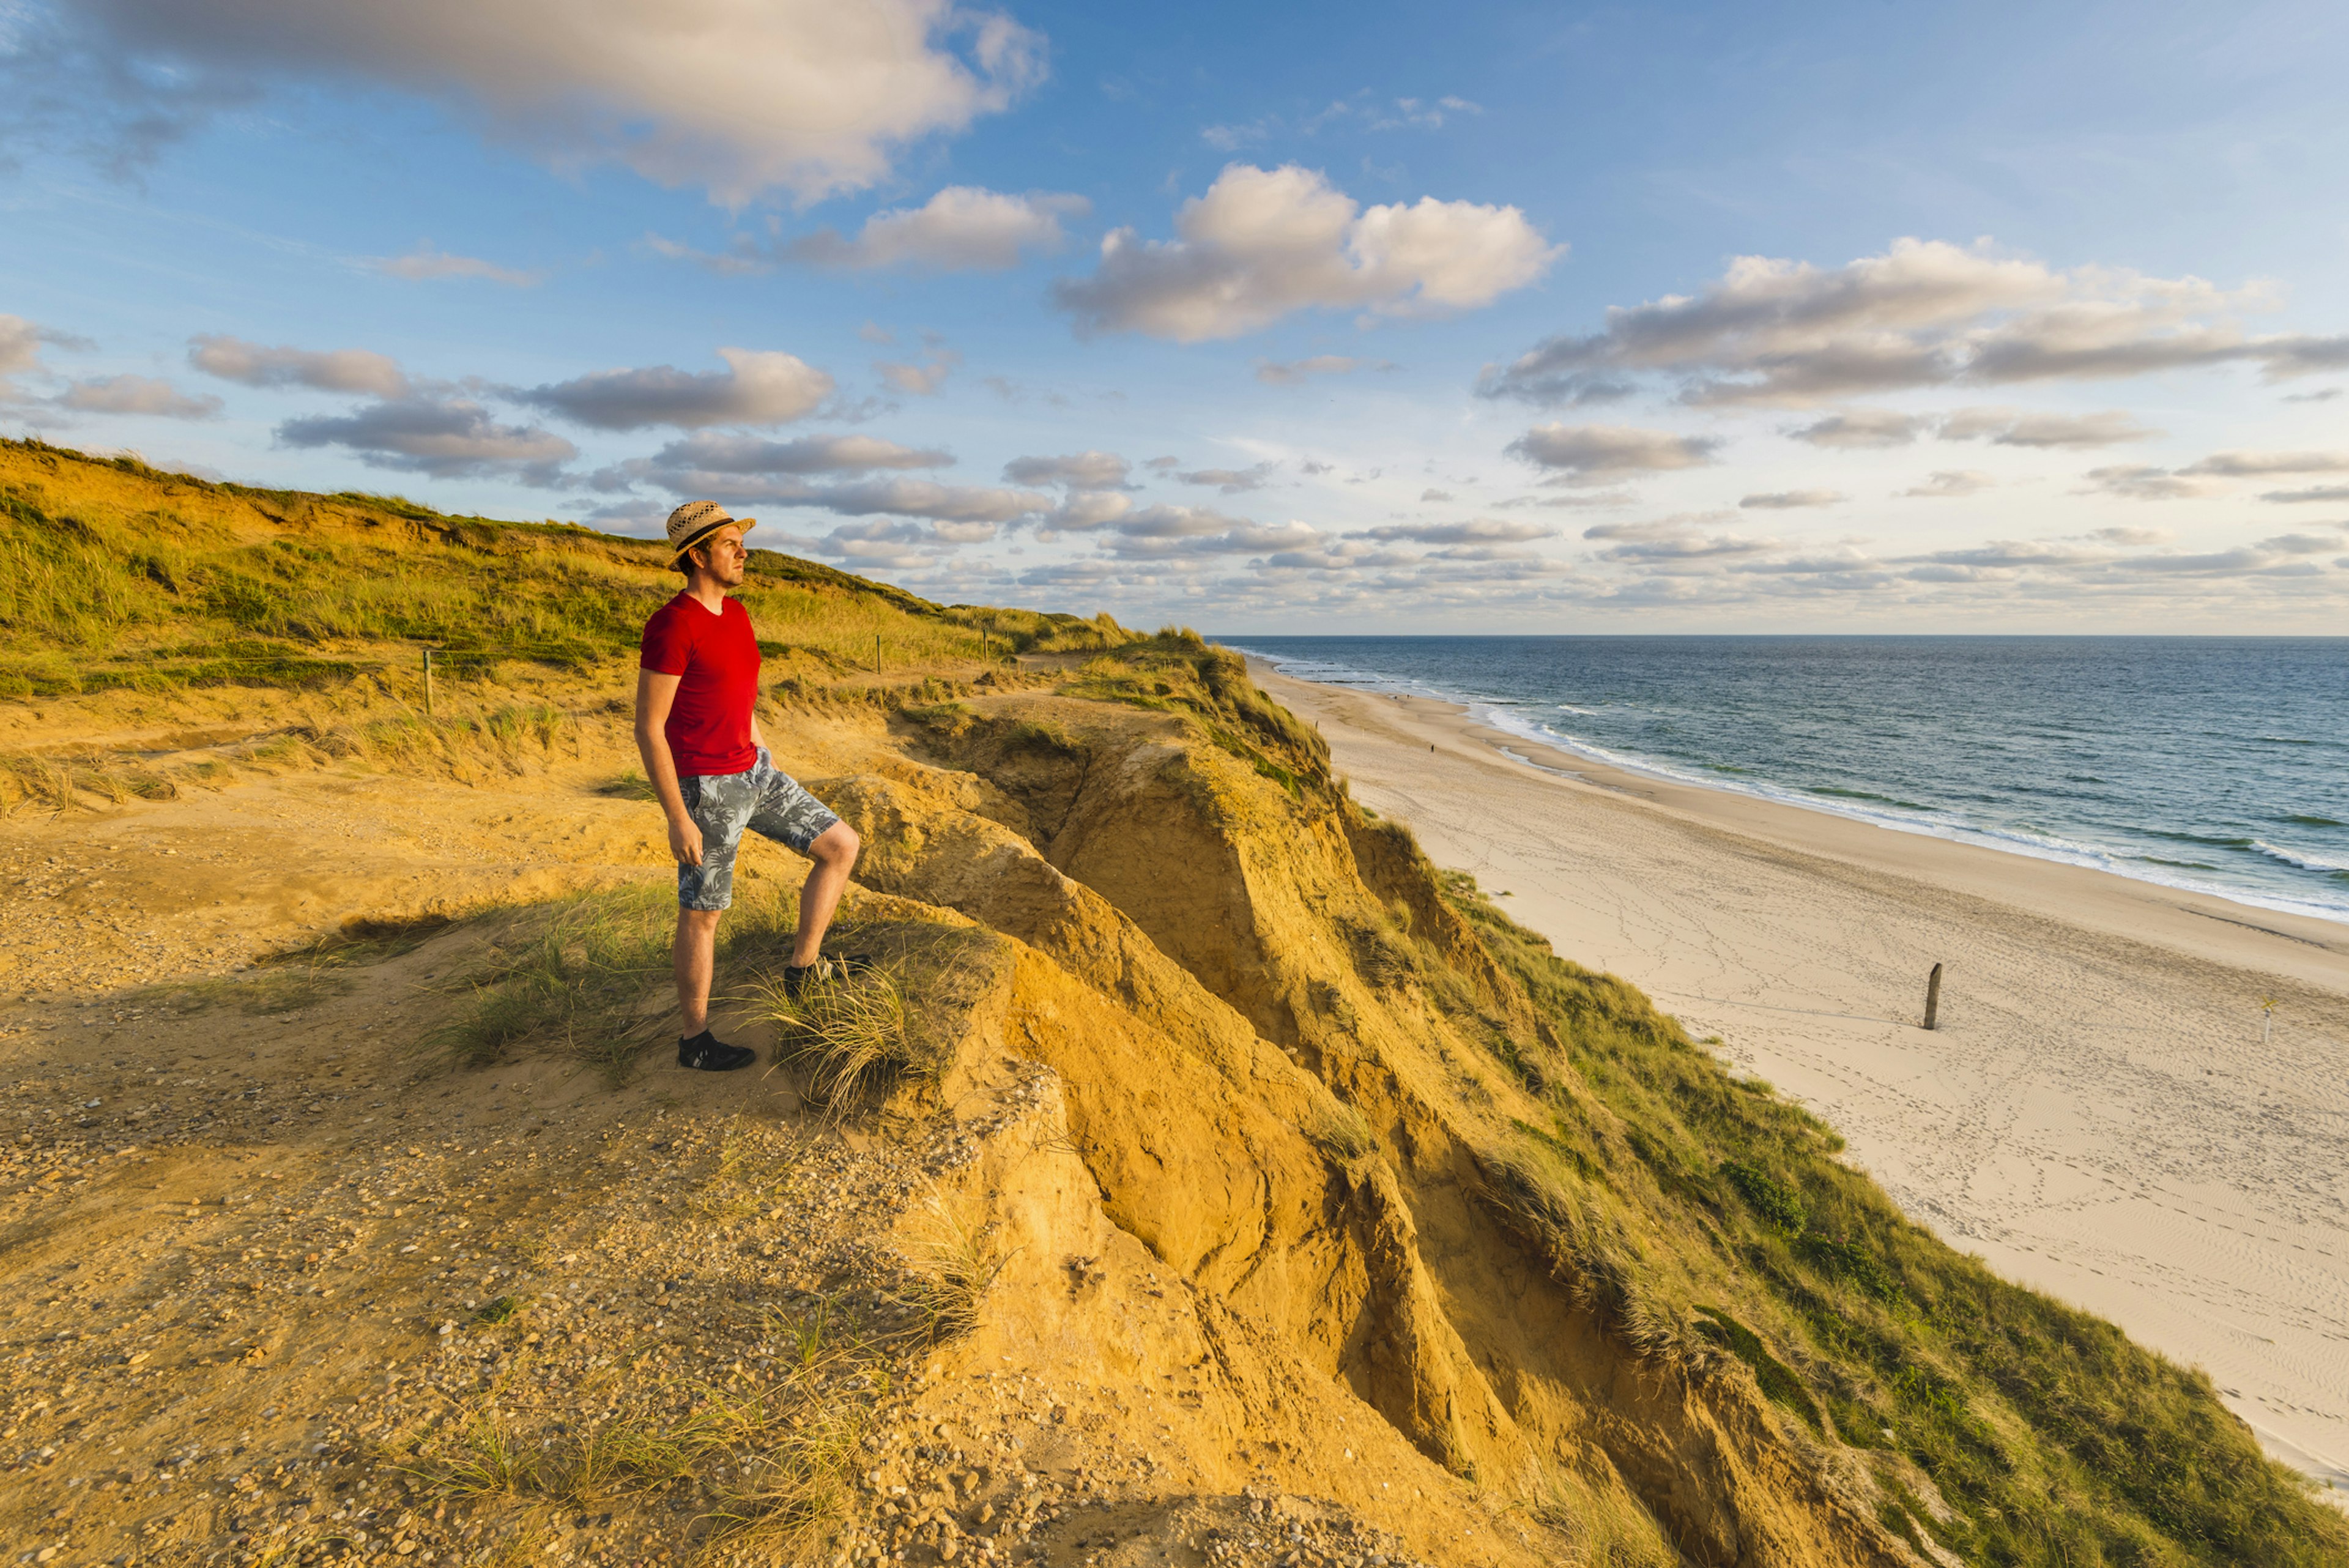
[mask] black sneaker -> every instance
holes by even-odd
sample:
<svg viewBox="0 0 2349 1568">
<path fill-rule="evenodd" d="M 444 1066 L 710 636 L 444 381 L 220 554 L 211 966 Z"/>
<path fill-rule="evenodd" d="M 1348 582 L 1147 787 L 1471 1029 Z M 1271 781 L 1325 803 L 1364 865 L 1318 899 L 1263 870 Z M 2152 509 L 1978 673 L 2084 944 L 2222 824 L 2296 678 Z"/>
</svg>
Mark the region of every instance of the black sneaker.
<svg viewBox="0 0 2349 1568">
<path fill-rule="evenodd" d="M 710 1031 L 707 1029 L 691 1039 L 680 1038 L 677 1061 L 681 1067 L 709 1072 L 727 1072 L 748 1066 L 756 1060 L 756 1051 L 719 1042 Z"/>
<path fill-rule="evenodd" d="M 873 971 L 877 968 L 875 961 L 866 955 L 846 955 L 833 958 L 819 958 L 815 963 L 808 966 L 787 966 L 783 971 L 786 996 L 797 999 L 810 983 L 833 982 Z"/>
</svg>

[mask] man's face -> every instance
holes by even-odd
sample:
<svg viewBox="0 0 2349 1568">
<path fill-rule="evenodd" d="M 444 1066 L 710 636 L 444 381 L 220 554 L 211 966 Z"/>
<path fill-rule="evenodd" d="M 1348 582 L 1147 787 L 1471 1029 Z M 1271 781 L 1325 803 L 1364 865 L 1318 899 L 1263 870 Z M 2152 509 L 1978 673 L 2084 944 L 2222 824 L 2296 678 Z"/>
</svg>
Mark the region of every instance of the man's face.
<svg viewBox="0 0 2349 1568">
<path fill-rule="evenodd" d="M 738 525 L 728 524 L 720 527 L 697 552 L 706 558 L 705 573 L 723 587 L 732 587 L 742 583 L 747 564 L 748 551 Z"/>
</svg>

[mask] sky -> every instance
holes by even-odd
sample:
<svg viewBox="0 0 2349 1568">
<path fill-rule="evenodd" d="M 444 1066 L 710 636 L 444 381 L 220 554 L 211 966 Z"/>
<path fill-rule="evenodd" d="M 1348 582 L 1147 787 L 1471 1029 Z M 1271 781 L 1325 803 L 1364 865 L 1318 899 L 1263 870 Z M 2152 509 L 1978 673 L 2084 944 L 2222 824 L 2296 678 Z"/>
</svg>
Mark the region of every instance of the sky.
<svg viewBox="0 0 2349 1568">
<path fill-rule="evenodd" d="M 266 486 L 400 493 L 444 509 L 657 535 L 672 506 L 707 496 L 758 521 L 750 538 L 951 602 L 1015 604 L 1222 632 L 2349 632 L 2349 13 L 2337 0 L 2235 5 L 1658 4 L 1115 7 L 895 0 L 0 0 L 0 431 Z"/>
</svg>

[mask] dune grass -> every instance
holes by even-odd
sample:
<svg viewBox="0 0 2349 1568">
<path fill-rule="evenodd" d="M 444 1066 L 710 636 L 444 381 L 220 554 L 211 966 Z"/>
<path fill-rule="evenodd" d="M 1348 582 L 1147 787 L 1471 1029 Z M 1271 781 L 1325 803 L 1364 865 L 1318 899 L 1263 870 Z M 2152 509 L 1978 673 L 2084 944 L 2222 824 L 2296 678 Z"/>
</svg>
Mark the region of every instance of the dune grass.
<svg viewBox="0 0 2349 1568">
<path fill-rule="evenodd" d="M 1189 628 L 1164 628 L 1152 637 L 1132 640 L 1086 663 L 1077 678 L 1062 688 L 1064 693 L 1177 714 L 1212 744 L 1241 760 L 1294 797 L 1333 798 L 1327 743 L 1318 732 L 1264 694 L 1247 677 L 1243 656 L 1211 644 Z"/>
<path fill-rule="evenodd" d="M 2168 1564 L 2320 1565 L 2349 1562 L 2349 1521 L 2312 1497 L 2303 1479 L 2262 1456 L 2250 1430 L 2221 1404 L 2209 1380 L 2133 1343 L 2115 1325 L 2003 1280 L 1908 1220 L 1871 1179 L 1837 1158 L 1842 1141 L 1816 1118 L 1754 1081 L 1737 1078 L 1628 984 L 1557 958 L 1545 940 L 1512 922 L 1463 875 L 1446 874 L 1446 899 L 1530 997 L 1542 1023 L 1537 1036 L 1510 1042 L 1511 1064 L 1548 1105 L 1551 1119 L 1484 1158 L 1491 1199 L 1565 1280 L 1640 1348 L 1702 1376 L 1734 1359 L 1770 1397 L 1816 1434 L 1914 1461 L 1956 1511 L 1942 1523 L 1895 1479 L 1883 1511 L 1896 1534 L 1930 1536 L 1972 1563 L 2055 1568 Z"/>
<path fill-rule="evenodd" d="M 480 679 L 513 661 L 561 670 L 594 669 L 634 655 L 645 618 L 681 586 L 658 545 L 556 522 L 516 523 L 443 514 L 397 497 L 265 491 L 159 472 L 131 459 L 101 460 L 31 441 L 0 442 L 0 697 L 42 697 L 121 689 L 159 691 L 222 684 L 324 690 L 376 671 L 409 679 L 429 645 L 445 680 Z M 741 597 L 758 626 L 771 670 L 820 679 L 897 674 L 1029 651 L 1112 648 L 1131 636 L 1106 618 L 933 604 L 902 590 L 772 551 L 755 550 Z"/>
<path fill-rule="evenodd" d="M 867 956 L 874 967 L 807 985 L 796 998 L 784 989 L 780 969 L 753 988 L 756 1010 L 778 1026 L 778 1057 L 798 1074 L 809 1099 L 837 1119 L 871 1106 L 903 1081 L 935 1082 L 952 1054 L 963 1017 L 1000 975 L 1008 952 L 1002 940 L 979 928 L 913 920 L 843 922 L 829 940 L 838 950 Z"/>
<path fill-rule="evenodd" d="M 675 1013 L 667 999 L 676 905 L 674 888 L 665 881 L 578 894 L 545 904 L 476 916 L 489 933 L 485 949 L 450 982 L 463 998 L 451 1016 L 428 1036 L 425 1044 L 459 1066 L 482 1068 L 529 1052 L 550 1052 L 594 1068 L 616 1085 L 631 1078 L 648 1050 L 664 1041 Z M 771 950 L 786 929 L 783 901 L 770 891 L 746 888 L 719 931 L 719 958 L 723 964 L 746 946 Z"/>
</svg>

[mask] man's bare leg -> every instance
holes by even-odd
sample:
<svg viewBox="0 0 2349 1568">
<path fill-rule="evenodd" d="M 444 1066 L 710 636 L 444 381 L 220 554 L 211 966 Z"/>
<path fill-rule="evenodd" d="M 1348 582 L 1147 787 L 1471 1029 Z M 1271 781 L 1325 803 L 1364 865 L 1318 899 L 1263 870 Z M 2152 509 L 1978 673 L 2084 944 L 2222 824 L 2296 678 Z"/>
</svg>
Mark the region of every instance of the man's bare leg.
<svg viewBox="0 0 2349 1568">
<path fill-rule="evenodd" d="M 817 962 L 822 940 L 839 905 L 862 845 L 858 836 L 845 823 L 836 823 L 811 843 L 808 853 L 813 865 L 801 894 L 800 917 L 789 965 L 804 969 Z M 705 955 L 703 987 L 705 997 L 708 984 L 707 959 Z M 683 970 L 679 970 L 681 992 Z"/>
<path fill-rule="evenodd" d="M 707 1026 L 709 1001 L 714 969 L 714 940 L 722 911 L 680 909 L 673 945 L 673 970 L 681 1014 L 681 1038 L 698 1037 Z"/>
</svg>

